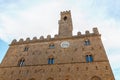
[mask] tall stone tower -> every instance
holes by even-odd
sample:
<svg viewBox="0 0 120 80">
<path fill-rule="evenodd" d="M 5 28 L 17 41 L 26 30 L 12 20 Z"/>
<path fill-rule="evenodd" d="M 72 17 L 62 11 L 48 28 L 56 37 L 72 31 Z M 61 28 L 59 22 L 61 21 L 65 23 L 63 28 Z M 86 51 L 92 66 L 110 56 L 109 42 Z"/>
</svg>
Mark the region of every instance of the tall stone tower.
<svg viewBox="0 0 120 80">
<path fill-rule="evenodd" d="M 26 40 L 20 39 L 19 41 L 15 40 L 13 40 L 0 66 L 0 80 L 115 80 L 110 66 L 109 61 L 106 55 L 106 53 L 101 40 L 101 33 L 100 35 L 97 28 L 93 28 L 93 32 L 91 34 L 89 31 L 85 31 L 85 34 L 81 34 L 81 32 L 78 32 L 77 35 L 73 36 L 72 33 L 73 28 L 72 25 L 71 12 L 69 11 L 64 11 L 66 12 L 61 12 L 61 17 L 59 23 L 59 31 L 57 36 L 56 34 L 54 38 L 51 38 L 50 34 L 45 39 L 42 35 L 38 40 L 36 36 L 31 40 L 30 38 L 26 38 Z"/>
<path fill-rule="evenodd" d="M 59 37 L 71 37 L 72 36 L 72 32 L 73 28 L 71 15 L 70 11 L 63 11 L 65 12 L 61 12 L 61 17 L 59 21 Z"/>
</svg>

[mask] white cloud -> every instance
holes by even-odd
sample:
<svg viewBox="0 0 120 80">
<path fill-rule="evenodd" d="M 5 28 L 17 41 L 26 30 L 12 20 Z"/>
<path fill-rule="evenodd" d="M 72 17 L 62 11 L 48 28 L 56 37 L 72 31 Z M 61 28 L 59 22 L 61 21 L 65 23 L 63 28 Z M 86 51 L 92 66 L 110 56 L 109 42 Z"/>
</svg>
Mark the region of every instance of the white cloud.
<svg viewBox="0 0 120 80">
<path fill-rule="evenodd" d="M 108 57 L 111 64 L 116 67 L 116 64 L 118 64 L 120 59 L 118 58 L 120 58 L 120 54 L 118 53 L 113 53 L 115 54 L 110 54 L 109 57 Z M 120 65 L 119 66 L 120 68 Z"/>
<path fill-rule="evenodd" d="M 2 23 L 4 28 L 0 29 L 1 33 L 1 38 L 2 38 L 7 41 L 9 41 L 10 40 L 8 36 L 10 35 L 12 39 L 14 38 L 18 39 L 22 37 L 24 38 L 29 37 L 37 36 L 38 37 L 42 35 L 46 36 L 48 34 L 52 34 L 52 36 L 55 34 L 57 34 L 59 14 L 59 11 L 61 11 L 65 9 L 69 10 L 70 9 L 72 13 L 73 22 L 74 28 L 74 35 L 75 33 L 76 35 L 77 31 L 82 31 L 83 34 L 85 30 L 92 30 L 92 28 L 97 26 L 99 30 L 102 35 L 103 40 L 104 44 L 108 47 L 120 47 L 118 44 L 120 43 L 119 41 L 119 37 L 116 35 L 120 34 L 120 28 L 116 28 L 120 25 L 120 23 L 118 23 L 113 19 L 107 19 L 105 18 L 106 14 L 105 15 L 106 8 L 102 9 L 104 7 L 99 7 L 99 12 L 98 9 L 93 4 L 94 2 L 92 1 L 88 3 L 85 6 L 85 4 L 87 0 L 83 1 L 79 1 L 73 2 L 72 1 L 67 4 L 65 4 L 69 2 L 68 1 L 62 1 L 64 0 L 58 1 L 52 0 L 54 1 L 48 2 L 43 2 L 41 5 L 41 2 L 40 2 L 33 6 L 33 5 L 23 10 L 13 10 L 13 12 L 10 11 L 10 13 L 8 12 L 7 14 L 1 13 L 2 19 L 1 19 L 3 23 Z M 23 1 L 22 1 L 21 3 L 28 3 Z M 109 44 L 110 43 L 112 44 Z"/>
<path fill-rule="evenodd" d="M 47 1 L 42 3 L 37 3 L 37 5 L 31 6 L 23 10 L 14 10 L 4 14 L 5 13 L 1 13 L 2 19 L 3 28 L 0 29 L 1 33 L 0 35 L 4 40 L 9 41 L 14 38 L 18 39 L 23 37 L 23 38 L 36 36 L 38 37 L 42 35 L 46 36 L 48 34 L 53 34 L 51 35 L 57 34 L 59 14 L 59 11 L 66 10 L 71 10 L 72 14 L 74 29 L 74 34 L 78 33 L 77 32 L 77 31 L 81 31 L 83 34 L 85 31 L 86 30 L 92 30 L 92 28 L 97 26 L 99 30 L 102 35 L 103 42 L 106 47 L 108 48 L 112 47 L 116 47 L 118 48 L 120 47 L 119 44 L 120 44 L 118 34 L 120 34 L 120 28 L 117 27 L 120 25 L 120 23 L 118 22 L 112 18 L 107 19 L 106 16 L 106 8 L 100 7 L 100 5 L 96 8 L 97 5 L 93 6 L 91 5 L 95 2 L 92 1 L 86 4 L 86 1 L 88 0 L 82 1 L 76 1 L 76 3 L 70 2 L 69 4 L 65 4 L 69 2 L 67 1 L 62 1 L 64 0 L 58 1 L 54 1 L 48 2 Z M 22 1 L 21 3 L 28 3 L 23 1 Z M 98 10 L 97 8 L 98 8 L 100 9 Z"/>
<path fill-rule="evenodd" d="M 118 27 L 120 24 L 120 23 L 118 23 L 114 20 L 103 20 L 105 19 L 101 20 L 98 24 L 100 27 L 100 31 L 102 35 L 102 40 L 103 38 L 104 45 L 107 45 L 105 46 L 110 48 L 113 47 L 113 48 L 115 47 L 119 48 L 118 47 L 120 48 L 120 44 L 119 46 L 120 42 L 120 40 L 119 42 L 120 37 L 118 37 L 120 33 L 120 28 Z"/>
<path fill-rule="evenodd" d="M 25 38 L 26 37 L 31 37 L 36 36 L 40 37 L 42 35 L 46 36 L 48 34 L 57 32 L 58 25 L 56 24 L 59 22 L 55 22 L 58 20 L 56 20 L 58 15 L 57 15 L 55 11 L 54 13 L 55 9 L 57 12 L 56 7 L 60 6 L 59 5 L 59 4 L 55 2 L 53 2 L 49 3 L 40 5 L 36 5 L 33 7 L 26 9 L 28 10 L 18 11 L 12 14 L 12 16 L 7 14 L 1 14 L 2 18 L 3 26 L 5 28 L 1 29 L 1 38 L 2 38 L 7 41 L 10 41 L 7 39 L 9 34 L 11 36 L 14 38 L 18 38 L 17 39 L 21 37 Z M 13 16 L 13 15 L 17 15 L 18 16 Z"/>
</svg>

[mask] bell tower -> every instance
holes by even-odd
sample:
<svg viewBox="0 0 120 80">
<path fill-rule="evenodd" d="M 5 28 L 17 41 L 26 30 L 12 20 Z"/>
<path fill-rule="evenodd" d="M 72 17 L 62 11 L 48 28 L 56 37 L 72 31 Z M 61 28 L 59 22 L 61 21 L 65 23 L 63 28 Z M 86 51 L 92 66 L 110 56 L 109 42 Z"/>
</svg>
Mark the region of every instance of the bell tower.
<svg viewBox="0 0 120 80">
<path fill-rule="evenodd" d="M 72 23 L 71 12 L 69 11 L 63 11 L 65 12 L 61 12 L 60 16 L 61 15 L 60 21 L 59 19 L 59 34 L 58 32 L 59 37 L 71 37 L 72 35 L 73 27 Z"/>
</svg>

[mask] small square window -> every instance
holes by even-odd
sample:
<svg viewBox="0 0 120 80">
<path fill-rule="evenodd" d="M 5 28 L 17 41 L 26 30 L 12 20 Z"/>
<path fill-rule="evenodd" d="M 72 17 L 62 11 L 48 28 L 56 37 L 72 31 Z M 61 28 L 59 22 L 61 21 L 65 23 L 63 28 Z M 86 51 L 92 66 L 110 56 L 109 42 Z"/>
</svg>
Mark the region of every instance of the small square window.
<svg viewBox="0 0 120 80">
<path fill-rule="evenodd" d="M 86 46 L 90 45 L 90 40 L 85 40 L 84 43 L 85 47 Z"/>
<path fill-rule="evenodd" d="M 54 58 L 49 58 L 48 60 L 48 64 L 54 64 Z"/>
<path fill-rule="evenodd" d="M 25 66 L 25 59 L 23 58 L 19 60 L 18 65 L 20 67 Z"/>
<path fill-rule="evenodd" d="M 92 55 L 86 55 L 86 62 L 93 62 L 93 58 Z"/>
<path fill-rule="evenodd" d="M 49 47 L 50 49 L 54 49 L 55 47 L 55 45 L 54 44 L 50 44 Z"/>
<path fill-rule="evenodd" d="M 25 47 L 24 50 L 24 51 L 28 51 L 29 47 Z"/>
</svg>

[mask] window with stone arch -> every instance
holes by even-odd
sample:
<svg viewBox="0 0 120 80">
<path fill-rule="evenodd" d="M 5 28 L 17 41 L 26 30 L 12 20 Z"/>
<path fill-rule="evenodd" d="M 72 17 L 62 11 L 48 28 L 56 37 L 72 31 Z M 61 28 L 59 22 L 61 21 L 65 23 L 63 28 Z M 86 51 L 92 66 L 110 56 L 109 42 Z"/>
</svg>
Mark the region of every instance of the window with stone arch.
<svg viewBox="0 0 120 80">
<path fill-rule="evenodd" d="M 90 79 L 93 80 L 101 80 L 101 78 L 97 76 L 94 76 Z"/>
<path fill-rule="evenodd" d="M 86 46 L 89 46 L 91 44 L 89 39 L 86 39 L 84 42 L 85 47 Z"/>
<path fill-rule="evenodd" d="M 67 16 L 64 16 L 63 20 L 66 21 L 67 20 Z"/>
<path fill-rule="evenodd" d="M 48 58 L 48 64 L 54 64 L 54 58 Z"/>
<path fill-rule="evenodd" d="M 91 55 L 86 55 L 86 62 L 93 62 L 93 56 Z"/>
<path fill-rule="evenodd" d="M 49 56 L 48 60 L 48 64 L 54 64 L 55 60 L 53 55 L 52 55 L 50 56 Z"/>
<path fill-rule="evenodd" d="M 26 59 L 22 58 L 18 61 L 18 66 L 20 67 L 25 66 L 25 60 Z"/>
</svg>

